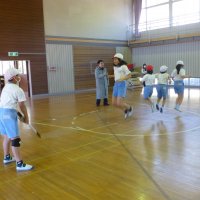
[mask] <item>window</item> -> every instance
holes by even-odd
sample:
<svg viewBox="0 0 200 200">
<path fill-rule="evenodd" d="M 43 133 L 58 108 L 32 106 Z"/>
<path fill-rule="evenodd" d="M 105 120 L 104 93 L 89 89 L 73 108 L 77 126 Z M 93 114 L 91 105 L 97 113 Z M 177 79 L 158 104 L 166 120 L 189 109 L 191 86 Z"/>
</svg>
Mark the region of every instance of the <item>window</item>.
<svg viewBox="0 0 200 200">
<path fill-rule="evenodd" d="M 147 0 L 146 4 L 147 6 L 148 7 L 153 6 L 164 3 L 168 2 L 170 0 Z M 145 2 L 145 0 L 142 1 Z M 144 4 L 145 4 L 145 3 L 144 2 Z"/>
<path fill-rule="evenodd" d="M 143 0 L 142 3 L 142 7 L 139 26 L 139 32 L 144 31 L 151 30 L 168 27 L 172 26 L 176 26 L 194 23 L 200 22 L 200 1 L 198 0 Z"/>
<path fill-rule="evenodd" d="M 172 15 L 173 13 L 173 26 L 183 25 L 186 24 L 195 23 L 200 21 L 199 10 L 200 12 L 200 5 L 199 0 L 185 0 L 181 1 L 175 2 L 173 4 Z"/>
</svg>

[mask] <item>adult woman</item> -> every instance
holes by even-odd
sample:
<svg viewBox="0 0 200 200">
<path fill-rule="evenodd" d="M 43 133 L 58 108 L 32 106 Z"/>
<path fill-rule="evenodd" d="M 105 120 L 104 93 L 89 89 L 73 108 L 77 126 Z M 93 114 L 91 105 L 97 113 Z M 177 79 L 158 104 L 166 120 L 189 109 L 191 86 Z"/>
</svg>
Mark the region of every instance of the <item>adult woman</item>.
<svg viewBox="0 0 200 200">
<path fill-rule="evenodd" d="M 98 60 L 96 69 L 95 70 L 96 87 L 96 106 L 100 106 L 101 99 L 104 99 L 104 106 L 108 106 L 109 105 L 108 102 L 108 77 L 107 70 L 104 66 L 104 64 L 103 60 Z"/>
</svg>

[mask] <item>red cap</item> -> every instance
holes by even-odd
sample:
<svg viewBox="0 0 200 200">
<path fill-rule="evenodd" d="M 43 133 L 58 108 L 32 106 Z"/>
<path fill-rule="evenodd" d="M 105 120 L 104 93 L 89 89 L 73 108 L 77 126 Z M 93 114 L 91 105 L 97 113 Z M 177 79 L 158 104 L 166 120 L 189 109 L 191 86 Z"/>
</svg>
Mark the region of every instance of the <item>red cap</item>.
<svg viewBox="0 0 200 200">
<path fill-rule="evenodd" d="M 147 65 L 146 70 L 149 71 L 153 71 L 153 66 L 151 65 Z"/>
</svg>

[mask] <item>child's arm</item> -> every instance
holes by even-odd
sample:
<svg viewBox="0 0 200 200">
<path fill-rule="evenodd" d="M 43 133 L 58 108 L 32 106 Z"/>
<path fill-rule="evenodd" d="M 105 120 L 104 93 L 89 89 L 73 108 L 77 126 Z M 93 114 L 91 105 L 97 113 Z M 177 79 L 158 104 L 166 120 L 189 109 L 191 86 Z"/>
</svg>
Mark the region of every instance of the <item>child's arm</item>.
<svg viewBox="0 0 200 200">
<path fill-rule="evenodd" d="M 127 75 L 122 77 L 116 81 L 118 81 L 118 82 L 126 80 L 130 78 L 131 78 L 131 73 Z"/>
<path fill-rule="evenodd" d="M 23 113 L 24 119 L 24 123 L 30 124 L 29 123 L 29 119 L 27 111 L 26 106 L 24 102 L 23 100 L 23 102 L 19 102 L 19 106 L 22 113 Z"/>
<path fill-rule="evenodd" d="M 171 84 L 172 80 L 169 74 L 168 75 L 168 83 Z"/>
<path fill-rule="evenodd" d="M 114 78 L 114 75 L 108 75 L 108 78 Z"/>
</svg>

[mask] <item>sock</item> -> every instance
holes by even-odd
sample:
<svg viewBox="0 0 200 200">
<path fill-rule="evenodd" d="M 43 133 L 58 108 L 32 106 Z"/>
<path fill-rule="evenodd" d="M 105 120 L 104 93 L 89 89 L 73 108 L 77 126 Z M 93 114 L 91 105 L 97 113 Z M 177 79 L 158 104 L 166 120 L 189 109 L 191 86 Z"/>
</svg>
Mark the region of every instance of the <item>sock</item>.
<svg viewBox="0 0 200 200">
<path fill-rule="evenodd" d="M 21 160 L 17 162 L 17 166 L 20 167 L 23 165 L 23 161 Z"/>
<path fill-rule="evenodd" d="M 11 157 L 10 154 L 8 154 L 3 158 L 6 160 L 10 160 Z"/>
</svg>

